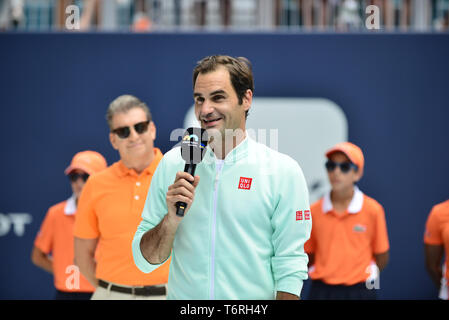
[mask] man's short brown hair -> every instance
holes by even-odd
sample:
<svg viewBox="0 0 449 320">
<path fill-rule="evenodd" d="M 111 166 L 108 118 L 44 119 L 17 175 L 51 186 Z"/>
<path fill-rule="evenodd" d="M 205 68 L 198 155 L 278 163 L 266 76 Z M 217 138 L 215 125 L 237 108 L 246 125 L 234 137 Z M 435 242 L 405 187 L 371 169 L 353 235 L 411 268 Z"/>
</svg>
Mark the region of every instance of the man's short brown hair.
<svg viewBox="0 0 449 320">
<path fill-rule="evenodd" d="M 227 55 L 211 55 L 213 56 L 208 56 L 199 61 L 193 71 L 193 88 L 199 74 L 205 74 L 216 70 L 219 66 L 223 66 L 229 71 L 231 83 L 238 97 L 239 104 L 242 104 L 246 92 L 249 88 L 254 93 L 254 82 L 251 63 L 246 57 L 239 57 L 235 58 Z M 248 115 L 248 111 L 246 111 L 246 118 Z"/>
</svg>

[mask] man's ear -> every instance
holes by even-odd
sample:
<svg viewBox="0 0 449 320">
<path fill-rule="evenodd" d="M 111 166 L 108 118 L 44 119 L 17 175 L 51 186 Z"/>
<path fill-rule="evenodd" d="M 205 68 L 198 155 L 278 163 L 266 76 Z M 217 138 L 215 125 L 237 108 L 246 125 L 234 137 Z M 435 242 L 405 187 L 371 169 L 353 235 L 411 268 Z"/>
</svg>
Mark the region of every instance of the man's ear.
<svg viewBox="0 0 449 320">
<path fill-rule="evenodd" d="M 251 108 L 253 95 L 252 91 L 249 89 L 247 89 L 243 97 L 242 105 L 243 104 L 244 111 L 248 111 Z"/>
<path fill-rule="evenodd" d="M 150 121 L 149 125 L 149 129 L 151 137 L 153 141 L 156 139 L 156 135 L 157 131 L 156 127 L 153 121 Z"/>
<path fill-rule="evenodd" d="M 112 146 L 115 150 L 118 150 L 117 139 L 117 138 L 116 134 L 115 134 L 111 132 L 109 135 L 109 139 Z"/>
</svg>

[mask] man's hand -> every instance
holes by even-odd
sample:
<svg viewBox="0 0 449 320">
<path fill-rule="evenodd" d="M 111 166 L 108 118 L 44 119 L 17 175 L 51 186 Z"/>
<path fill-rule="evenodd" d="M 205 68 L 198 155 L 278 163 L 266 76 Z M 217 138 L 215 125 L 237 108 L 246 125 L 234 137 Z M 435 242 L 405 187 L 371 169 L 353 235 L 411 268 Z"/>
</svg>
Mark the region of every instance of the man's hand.
<svg viewBox="0 0 449 320">
<path fill-rule="evenodd" d="M 176 204 L 178 201 L 185 202 L 187 206 L 185 213 L 189 210 L 194 199 L 194 193 L 200 178 L 199 176 L 193 176 L 185 172 L 177 172 L 174 183 L 168 187 L 166 198 L 168 212 L 157 226 L 145 233 L 141 238 L 140 247 L 141 252 L 145 259 L 151 264 L 160 264 L 168 258 L 172 250 L 174 238 L 179 224 L 183 218 L 176 215 Z"/>
<path fill-rule="evenodd" d="M 95 276 L 96 272 L 96 266 L 95 253 L 97 246 L 98 238 L 92 239 L 85 239 L 74 237 L 74 260 L 75 264 L 79 267 L 80 271 L 85 277 L 94 287 L 98 287 L 98 281 Z"/>
<path fill-rule="evenodd" d="M 176 215 L 176 202 L 183 202 L 187 204 L 187 208 L 185 210 L 185 214 L 187 213 L 193 203 L 195 190 L 199 182 L 200 178 L 198 175 L 194 177 L 188 173 L 180 171 L 176 175 L 174 183 L 168 187 L 168 190 L 166 195 L 166 199 L 168 210 L 168 218 L 173 221 L 177 221 L 179 223 L 182 218 Z"/>
<path fill-rule="evenodd" d="M 53 274 L 53 262 L 51 258 L 37 247 L 35 246 L 34 245 L 32 252 L 31 258 L 33 263 L 37 266 L 48 272 Z"/>
</svg>

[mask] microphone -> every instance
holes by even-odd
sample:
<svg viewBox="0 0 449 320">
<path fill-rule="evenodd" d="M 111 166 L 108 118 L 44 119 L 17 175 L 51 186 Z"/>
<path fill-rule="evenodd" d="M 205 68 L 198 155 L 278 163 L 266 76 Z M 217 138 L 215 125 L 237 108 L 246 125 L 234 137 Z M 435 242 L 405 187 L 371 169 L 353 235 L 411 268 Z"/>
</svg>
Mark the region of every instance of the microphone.
<svg viewBox="0 0 449 320">
<path fill-rule="evenodd" d="M 201 128 L 189 127 L 185 132 L 183 138 L 181 142 L 181 155 L 186 163 L 184 168 L 184 172 L 186 172 L 194 176 L 196 165 L 201 162 L 205 154 L 208 141 L 208 135 L 206 130 Z M 184 216 L 184 213 L 187 206 L 185 202 L 178 201 L 176 204 L 176 215 L 182 217 Z"/>
</svg>

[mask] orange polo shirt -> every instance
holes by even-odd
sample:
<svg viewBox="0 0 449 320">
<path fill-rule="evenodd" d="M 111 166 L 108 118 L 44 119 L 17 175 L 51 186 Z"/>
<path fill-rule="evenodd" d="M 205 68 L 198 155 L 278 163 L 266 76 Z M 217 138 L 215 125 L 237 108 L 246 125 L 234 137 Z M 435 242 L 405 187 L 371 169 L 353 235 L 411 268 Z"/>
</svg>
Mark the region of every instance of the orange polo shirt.
<svg viewBox="0 0 449 320">
<path fill-rule="evenodd" d="M 66 292 L 93 292 L 95 289 L 79 271 L 74 265 L 74 243 L 73 232 L 75 220 L 76 206 L 74 198 L 70 198 L 67 200 L 59 203 L 53 206 L 48 210 L 40 229 L 35 239 L 34 244 L 36 247 L 46 254 L 52 254 L 53 262 L 54 285 L 58 290 Z"/>
<path fill-rule="evenodd" d="M 83 189 L 79 200 L 75 226 L 74 235 L 79 238 L 91 239 L 98 238 L 98 244 L 95 257 L 97 261 L 96 272 L 96 278 L 118 284 L 132 286 L 154 285 L 167 283 L 168 277 L 169 263 L 164 264 L 149 275 L 142 272 L 135 266 L 132 254 L 132 242 L 134 235 L 141 220 L 141 215 L 152 178 L 159 162 L 162 158 L 162 153 L 156 147 L 154 151 L 155 157 L 151 164 L 139 175 L 133 170 L 127 168 L 120 160 L 101 172 L 89 178 Z"/>
<path fill-rule="evenodd" d="M 449 217 L 449 200 L 441 203 L 434 206 L 431 211 L 427 220 L 426 225 L 424 237 L 424 243 L 431 245 L 444 245 L 446 259 L 445 263 L 446 267 L 445 278 L 449 281 Z"/>
<path fill-rule="evenodd" d="M 389 250 L 389 244 L 384 209 L 377 201 L 363 194 L 356 186 L 353 198 L 345 213 L 337 213 L 333 208 L 329 193 L 311 206 L 312 220 L 312 230 L 310 239 L 305 243 L 305 252 L 315 254 L 314 264 L 309 271 L 310 277 L 314 280 L 318 279 L 328 284 L 335 285 L 351 285 L 366 281 L 373 273 L 374 254 L 384 253 Z"/>
</svg>

